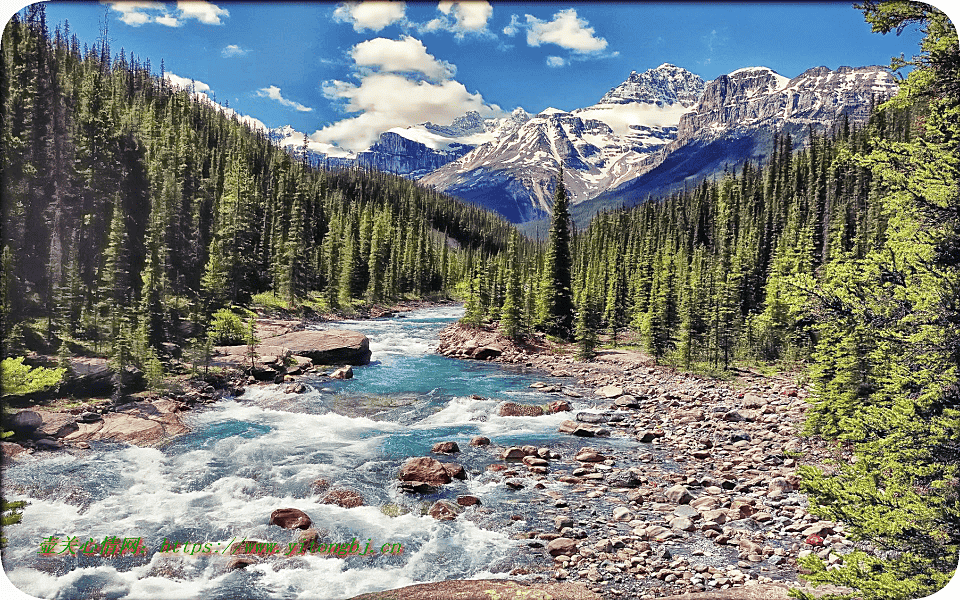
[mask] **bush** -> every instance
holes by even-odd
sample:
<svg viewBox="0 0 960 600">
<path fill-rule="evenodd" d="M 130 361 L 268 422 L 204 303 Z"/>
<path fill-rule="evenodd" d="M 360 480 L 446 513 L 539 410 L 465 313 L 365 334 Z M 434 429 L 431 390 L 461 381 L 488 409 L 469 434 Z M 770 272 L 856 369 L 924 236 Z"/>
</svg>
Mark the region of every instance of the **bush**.
<svg viewBox="0 0 960 600">
<path fill-rule="evenodd" d="M 23 364 L 24 357 L 3 359 L 1 372 L 3 395 L 24 395 L 50 388 L 58 384 L 67 370 L 63 368 L 51 369 L 40 367 L 32 368 L 28 365 Z"/>
<path fill-rule="evenodd" d="M 219 309 L 213 316 L 208 332 L 209 337 L 216 345 L 238 345 L 244 343 L 245 339 L 245 329 L 242 321 L 239 316 L 228 309 Z"/>
</svg>

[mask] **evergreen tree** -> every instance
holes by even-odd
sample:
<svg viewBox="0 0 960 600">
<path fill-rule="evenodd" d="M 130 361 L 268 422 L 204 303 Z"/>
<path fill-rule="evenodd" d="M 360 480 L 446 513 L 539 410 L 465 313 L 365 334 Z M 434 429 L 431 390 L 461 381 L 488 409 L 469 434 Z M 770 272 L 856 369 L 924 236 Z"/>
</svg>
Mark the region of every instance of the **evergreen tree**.
<svg viewBox="0 0 960 600">
<path fill-rule="evenodd" d="M 520 281 L 518 249 L 519 243 L 516 232 L 511 236 L 507 254 L 505 295 L 500 315 L 500 328 L 504 335 L 513 339 L 519 338 L 521 333 L 521 301 L 522 291 L 520 287 Z"/>
<path fill-rule="evenodd" d="M 854 587 L 863 599 L 907 599 L 927 595 L 947 584 L 954 572 L 960 552 L 960 463 L 957 456 L 960 427 L 960 281 L 960 103 L 960 50 L 956 30 L 941 11 L 918 2 L 866 2 L 861 7 L 875 31 L 886 33 L 918 22 L 924 34 L 920 56 L 906 64 L 914 66 L 896 98 L 879 107 L 888 124 L 898 122 L 897 111 L 916 111 L 924 116 L 908 140 L 875 139 L 857 160 L 869 166 L 882 184 L 882 209 L 887 222 L 884 244 L 861 259 L 831 262 L 821 283 L 809 289 L 815 299 L 815 315 L 822 337 L 817 349 L 816 396 L 809 429 L 851 445 L 856 460 L 838 462 L 831 474 L 808 466 L 801 471 L 814 513 L 846 522 L 854 538 L 868 541 L 877 551 L 870 553 L 859 550 L 846 555 L 841 568 L 829 570 L 814 556 L 803 561 L 813 582 L 831 582 Z"/>
<path fill-rule="evenodd" d="M 540 322 L 546 332 L 562 339 L 569 339 L 572 332 L 574 310 L 572 293 L 571 258 L 570 246 L 571 242 L 571 226 L 567 197 L 563 180 L 563 171 L 561 165 L 554 196 L 553 211 L 545 255 L 545 265 L 541 288 L 541 307 Z"/>
</svg>

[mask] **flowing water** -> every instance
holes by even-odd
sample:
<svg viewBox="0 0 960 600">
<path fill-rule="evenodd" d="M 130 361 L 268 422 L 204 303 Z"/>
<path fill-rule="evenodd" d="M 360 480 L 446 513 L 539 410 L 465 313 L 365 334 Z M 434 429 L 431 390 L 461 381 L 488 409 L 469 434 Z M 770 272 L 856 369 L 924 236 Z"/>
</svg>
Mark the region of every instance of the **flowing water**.
<svg viewBox="0 0 960 600">
<path fill-rule="evenodd" d="M 5 570 L 14 584 L 26 593 L 45 598 L 340 598 L 427 581 L 457 578 L 503 577 L 515 567 L 536 559 L 531 551 L 513 538 L 538 509 L 532 488 L 508 490 L 486 466 L 498 461 L 494 449 L 469 447 L 473 435 L 489 436 L 498 447 L 526 443 L 571 453 L 582 441 L 556 433 L 557 425 L 571 413 L 529 417 L 499 417 L 496 409 L 504 400 L 542 404 L 556 399 L 528 387 L 534 381 L 562 382 L 514 368 L 446 358 L 434 353 L 437 331 L 463 314 L 459 306 L 416 310 L 393 319 L 339 322 L 334 326 L 362 331 L 371 339 L 372 364 L 355 368 L 353 380 L 303 379 L 310 389 L 304 394 L 287 394 L 280 385 L 251 386 L 244 395 L 186 414 L 192 432 L 159 449 L 98 442 L 92 450 L 38 454 L 10 465 L 3 474 L 6 498 L 29 500 L 21 525 L 6 529 Z M 395 479 L 400 464 L 410 456 L 429 456 L 434 442 L 456 440 L 462 453 L 440 459 L 464 465 L 469 479 L 444 486 L 439 493 L 422 496 L 401 493 Z M 272 510 L 291 506 L 307 512 L 325 543 L 358 541 L 361 552 L 369 545 L 377 554 L 336 558 L 321 553 L 285 556 L 297 533 L 268 524 Z M 145 553 L 108 557 L 67 553 L 38 556 L 41 541 L 50 538 L 104 541 L 107 536 L 142 539 Z M 231 541 L 280 541 L 282 552 L 241 570 L 228 570 L 223 554 Z M 484 505 L 470 508 L 454 521 L 438 521 L 421 513 L 438 498 L 454 499 L 463 493 L 480 497 Z M 349 509 L 323 503 L 310 484 L 321 478 L 331 483 L 331 489 L 346 488 L 362 493 L 366 505 Z M 193 554 L 161 552 L 164 542 L 187 542 Z"/>
</svg>

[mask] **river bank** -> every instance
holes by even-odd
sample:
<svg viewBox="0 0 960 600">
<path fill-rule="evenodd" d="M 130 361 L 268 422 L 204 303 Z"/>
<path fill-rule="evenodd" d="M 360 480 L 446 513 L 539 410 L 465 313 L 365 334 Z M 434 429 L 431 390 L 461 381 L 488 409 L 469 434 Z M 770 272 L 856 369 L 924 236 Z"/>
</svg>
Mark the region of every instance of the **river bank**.
<svg viewBox="0 0 960 600">
<path fill-rule="evenodd" d="M 564 492 L 543 491 L 541 518 L 528 526 L 529 547 L 545 554 L 539 572 L 546 579 L 583 583 L 604 597 L 652 597 L 780 584 L 798 586 L 796 558 L 815 552 L 832 565 L 853 549 L 840 524 L 821 520 L 809 513 L 807 500 L 798 490 L 797 466 L 802 463 L 822 464 L 833 455 L 821 442 L 800 436 L 809 392 L 790 375 L 767 376 L 743 371 L 732 381 L 720 381 L 656 366 L 642 352 L 604 349 L 592 361 L 575 361 L 572 349 L 536 339 L 518 346 L 491 330 L 452 325 L 440 333 L 439 353 L 453 357 L 533 367 L 556 377 L 569 377 L 571 383 L 550 390 L 559 398 L 580 393 L 595 402 L 593 410 L 579 412 L 560 425 L 559 431 L 582 437 L 629 437 L 641 442 L 639 450 L 605 455 L 587 448 L 558 460 L 518 463 L 513 472 L 533 485 L 565 484 Z"/>
<path fill-rule="evenodd" d="M 125 442 L 141 446 L 158 446 L 190 431 L 181 418 L 181 413 L 231 397 L 242 397 L 247 387 L 286 383 L 288 393 L 300 393 L 306 389 L 299 381 L 302 377 L 339 379 L 352 376 L 352 371 L 339 366 L 366 364 L 370 356 L 368 341 L 361 333 L 339 331 L 328 326 L 347 319 L 380 319 L 423 308 L 445 305 L 451 302 L 406 301 L 390 306 L 364 306 L 357 311 L 319 314 L 309 319 L 292 318 L 289 314 L 276 313 L 256 319 L 256 333 L 259 343 L 254 347 L 252 361 L 248 346 L 216 346 L 208 358 L 187 359 L 179 348 L 170 349 L 167 364 L 168 372 L 158 390 L 147 390 L 144 374 L 131 366 L 118 373 L 106 358 L 76 357 L 71 359 L 71 372 L 57 391 L 44 398 L 4 398 L 8 407 L 17 411 L 6 422 L 6 428 L 16 434 L 9 440 L 0 442 L 0 455 L 4 461 L 39 451 L 53 451 L 69 448 L 89 450 L 91 441 Z M 32 363 L 54 365 L 57 357 L 31 356 Z"/>
<path fill-rule="evenodd" d="M 439 589 L 455 597 L 478 585 L 474 578 L 509 577 L 526 593 L 576 592 L 586 598 L 657 597 L 702 587 L 716 594 L 743 592 L 736 569 L 754 593 L 780 593 L 797 574 L 788 559 L 773 565 L 767 560 L 790 555 L 786 539 L 764 540 L 775 552 L 758 563 L 738 555 L 769 521 L 700 512 L 692 532 L 674 527 L 675 511 L 692 503 L 666 497 L 677 483 L 695 500 L 716 495 L 718 511 L 748 511 L 733 499 L 751 496 L 754 508 L 768 508 L 769 485 L 743 486 L 769 465 L 737 460 L 744 445 L 728 447 L 719 436 L 708 459 L 691 459 L 692 450 L 679 442 L 694 423 L 674 424 L 674 413 L 689 402 L 680 391 L 703 406 L 735 404 L 725 396 L 746 391 L 727 382 L 673 380 L 677 374 L 647 365 L 643 354 L 614 352 L 587 364 L 574 361 L 556 347 L 546 354 L 502 348 L 511 361 L 500 367 L 481 361 L 452 361 L 435 354 L 437 332 L 461 311 L 444 308 L 394 320 L 340 322 L 337 328 L 370 334 L 376 359 L 348 380 L 335 380 L 312 370 L 278 386 L 273 381 L 239 381 L 245 392 L 234 399 L 203 388 L 206 399 L 183 417 L 194 429 L 160 450 L 94 443 L 93 451 L 48 453 L 10 473 L 11 487 L 35 500 L 22 527 L 11 529 L 21 547 L 49 534 L 42 515 L 55 515 L 59 530 L 107 534 L 118 506 L 136 517 L 136 530 L 151 548 L 161 539 L 251 539 L 280 542 L 301 532 L 268 525 L 266 517 L 280 507 L 298 507 L 320 526 L 318 537 L 403 541 L 403 558 L 358 559 L 342 570 L 312 556 L 230 565 L 223 557 L 143 559 L 142 568 L 130 565 L 109 574 L 111 584 L 132 592 L 157 583 L 156 574 L 170 590 L 206 585 L 234 594 L 246 589 L 266 592 L 280 582 L 306 591 L 318 575 L 331 583 L 322 598 L 347 598 L 371 589 L 370 578 L 386 577 L 384 588 L 449 578 Z M 409 456 L 456 460 L 466 472 L 430 494 L 407 493 L 396 476 Z M 755 393 L 769 395 L 776 412 L 756 415 L 756 420 L 720 422 L 736 425 L 767 453 L 767 441 L 751 429 L 771 414 L 788 413 L 800 397 L 759 386 Z M 16 559 L 21 583 L 53 566 L 24 551 Z M 451 513 L 426 511 L 437 504 L 458 504 L 461 496 L 481 501 Z M 731 462 L 710 485 L 703 464 Z M 455 440 L 463 451 L 445 457 L 430 448 Z M 102 488 L 77 473 L 110 474 Z M 83 574 L 57 571 L 58 589 Z M 711 536 L 710 521 L 731 539 L 721 545 Z M 800 508 L 791 489 L 780 506 Z M 129 490 L 116 476 L 144 481 Z M 467 445 L 476 436 L 488 438 L 490 445 Z M 162 509 L 146 512 L 134 507 L 145 503 Z M 305 383 L 305 393 L 284 390 Z M 437 597 L 419 586 L 420 597 Z"/>
</svg>

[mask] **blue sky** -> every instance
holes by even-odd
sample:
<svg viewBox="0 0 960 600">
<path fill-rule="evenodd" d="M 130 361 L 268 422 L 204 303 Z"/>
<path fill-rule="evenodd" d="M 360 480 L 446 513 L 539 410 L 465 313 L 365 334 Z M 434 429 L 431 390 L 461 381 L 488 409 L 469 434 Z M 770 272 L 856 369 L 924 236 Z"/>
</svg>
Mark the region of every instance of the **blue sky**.
<svg viewBox="0 0 960 600">
<path fill-rule="evenodd" d="M 149 58 L 156 73 L 163 59 L 167 73 L 198 82 L 197 89 L 272 128 L 289 124 L 318 142 L 355 150 L 363 149 L 381 130 L 428 121 L 445 124 L 471 108 L 491 117 L 521 107 L 534 114 L 548 107 L 570 110 L 596 103 L 605 92 L 627 78 L 632 70 L 643 71 L 669 61 L 709 80 L 745 66 L 766 66 L 790 78 L 814 66 L 889 64 L 891 55 L 915 54 L 920 34 L 911 28 L 898 36 L 873 34 L 860 13 L 848 3 L 612 3 L 385 3 L 75 2 L 48 2 L 47 19 L 52 26 L 67 19 L 82 42 L 94 43 L 106 18 L 112 50 Z"/>
</svg>

